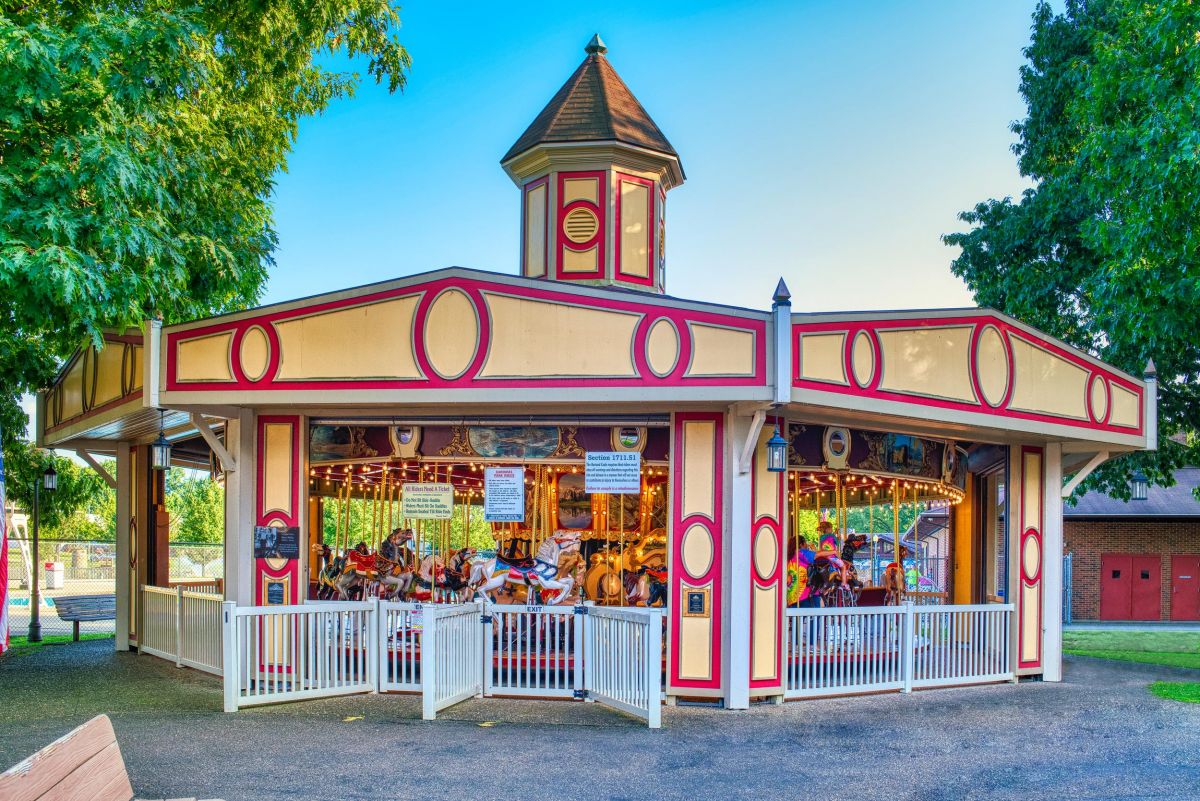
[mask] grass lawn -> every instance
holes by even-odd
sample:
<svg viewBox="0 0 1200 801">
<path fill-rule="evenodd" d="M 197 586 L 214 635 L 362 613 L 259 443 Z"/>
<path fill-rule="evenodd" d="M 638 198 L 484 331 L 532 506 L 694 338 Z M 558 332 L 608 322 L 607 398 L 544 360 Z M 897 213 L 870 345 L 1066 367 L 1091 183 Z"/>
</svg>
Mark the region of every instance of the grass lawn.
<svg viewBox="0 0 1200 801">
<path fill-rule="evenodd" d="M 1160 682 L 1153 682 L 1149 687 L 1151 693 L 1161 698 L 1183 702 L 1200 704 L 1200 682 Z"/>
<path fill-rule="evenodd" d="M 1169 666 L 1200 669 L 1200 632 L 1161 630 L 1121 630 L 1117 631 L 1064 631 L 1063 640 L 1064 652 L 1077 655 Z"/>
<path fill-rule="evenodd" d="M 72 635 L 45 635 L 39 643 L 29 643 L 27 636 L 10 636 L 10 650 L 8 655 L 17 656 L 34 650 L 41 647 L 61 645 L 68 645 L 73 642 Z M 113 639 L 114 635 L 110 633 L 81 633 L 81 640 Z"/>
</svg>

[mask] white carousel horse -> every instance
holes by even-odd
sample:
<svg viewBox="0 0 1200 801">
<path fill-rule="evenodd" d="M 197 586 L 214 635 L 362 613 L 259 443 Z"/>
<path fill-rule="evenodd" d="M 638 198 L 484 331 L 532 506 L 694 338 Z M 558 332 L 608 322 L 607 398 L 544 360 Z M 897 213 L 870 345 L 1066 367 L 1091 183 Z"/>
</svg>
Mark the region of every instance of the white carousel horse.
<svg viewBox="0 0 1200 801">
<path fill-rule="evenodd" d="M 575 582 L 574 575 L 560 576 L 560 563 L 566 555 L 579 552 L 580 544 L 580 532 L 559 530 L 544 541 L 530 564 L 515 564 L 496 556 L 473 566 L 468 586 L 473 588 L 477 599 L 487 600 L 488 594 L 500 589 L 507 583 L 537 587 L 546 596 L 554 596 L 546 603 L 553 605 L 562 603 L 570 594 Z"/>
</svg>

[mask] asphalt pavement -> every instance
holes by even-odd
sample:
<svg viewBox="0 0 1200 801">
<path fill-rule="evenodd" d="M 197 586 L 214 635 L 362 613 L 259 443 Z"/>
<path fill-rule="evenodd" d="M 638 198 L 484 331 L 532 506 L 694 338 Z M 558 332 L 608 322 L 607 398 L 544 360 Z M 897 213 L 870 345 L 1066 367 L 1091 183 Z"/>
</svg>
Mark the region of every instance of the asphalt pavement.
<svg viewBox="0 0 1200 801">
<path fill-rule="evenodd" d="M 640 722 L 593 703 L 493 699 L 470 700 L 423 723 L 417 697 L 392 695 L 347 697 L 222 713 L 220 680 L 146 656 L 113 653 L 111 640 L 43 648 L 26 656 L 0 658 L 0 767 L 9 766 L 101 711 L 112 717 L 135 790 L 143 798 L 344 799 L 654 799 L 922 799 L 1200 799 L 1200 706 L 1157 699 L 1145 689 L 1155 679 L 1200 680 L 1200 672 L 1070 657 L 1062 684 L 1036 682 L 764 705 L 739 713 L 692 705 L 664 709 L 662 730 L 646 730 Z"/>
</svg>

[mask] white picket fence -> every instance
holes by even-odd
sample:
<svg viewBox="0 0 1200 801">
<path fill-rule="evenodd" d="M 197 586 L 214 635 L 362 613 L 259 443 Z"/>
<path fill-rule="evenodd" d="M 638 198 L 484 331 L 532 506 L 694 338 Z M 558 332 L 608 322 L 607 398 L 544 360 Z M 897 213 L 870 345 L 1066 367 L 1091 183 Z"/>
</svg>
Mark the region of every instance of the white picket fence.
<svg viewBox="0 0 1200 801">
<path fill-rule="evenodd" d="M 483 669 L 482 604 L 459 604 L 455 605 L 429 605 L 424 610 L 421 648 L 422 694 L 422 718 L 428 720 L 435 719 L 436 713 L 465 699 L 483 694 Z"/>
<path fill-rule="evenodd" d="M 630 714 L 646 718 L 649 728 L 659 728 L 661 724 L 662 676 L 663 656 L 661 610 L 590 607 L 584 619 L 583 629 L 585 688 L 590 699 L 607 703 Z"/>
<path fill-rule="evenodd" d="M 144 585 L 141 589 L 142 597 L 142 617 L 138 641 L 138 653 L 145 653 L 175 662 L 177 666 L 185 666 L 218 675 L 222 674 L 221 641 L 222 612 L 220 596 L 205 591 L 195 592 L 178 585 L 172 589 Z"/>
<path fill-rule="evenodd" d="M 1014 676 L 1010 656 L 1010 639 L 1013 605 L 915 606 L 906 604 L 898 607 L 787 609 L 786 698 L 800 698 L 891 691 L 909 692 L 916 688 L 974 684 L 1012 680 Z"/>
<path fill-rule="evenodd" d="M 576 612 L 574 607 L 511 605 L 489 605 L 485 614 L 490 618 L 490 628 L 485 627 L 484 635 L 485 695 L 552 697 L 571 697 L 579 695 L 583 689 L 582 650 L 585 614 Z"/>
</svg>

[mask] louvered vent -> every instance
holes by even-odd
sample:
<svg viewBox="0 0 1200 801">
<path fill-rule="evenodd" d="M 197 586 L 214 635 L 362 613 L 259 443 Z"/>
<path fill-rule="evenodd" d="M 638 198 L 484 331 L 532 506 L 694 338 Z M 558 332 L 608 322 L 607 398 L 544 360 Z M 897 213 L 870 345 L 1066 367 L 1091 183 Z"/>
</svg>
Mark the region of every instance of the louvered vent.
<svg viewBox="0 0 1200 801">
<path fill-rule="evenodd" d="M 563 222 L 564 234 L 572 242 L 578 244 L 586 243 L 594 238 L 599 228 L 598 218 L 594 212 L 586 208 L 580 207 L 572 210 L 565 217 Z"/>
</svg>

